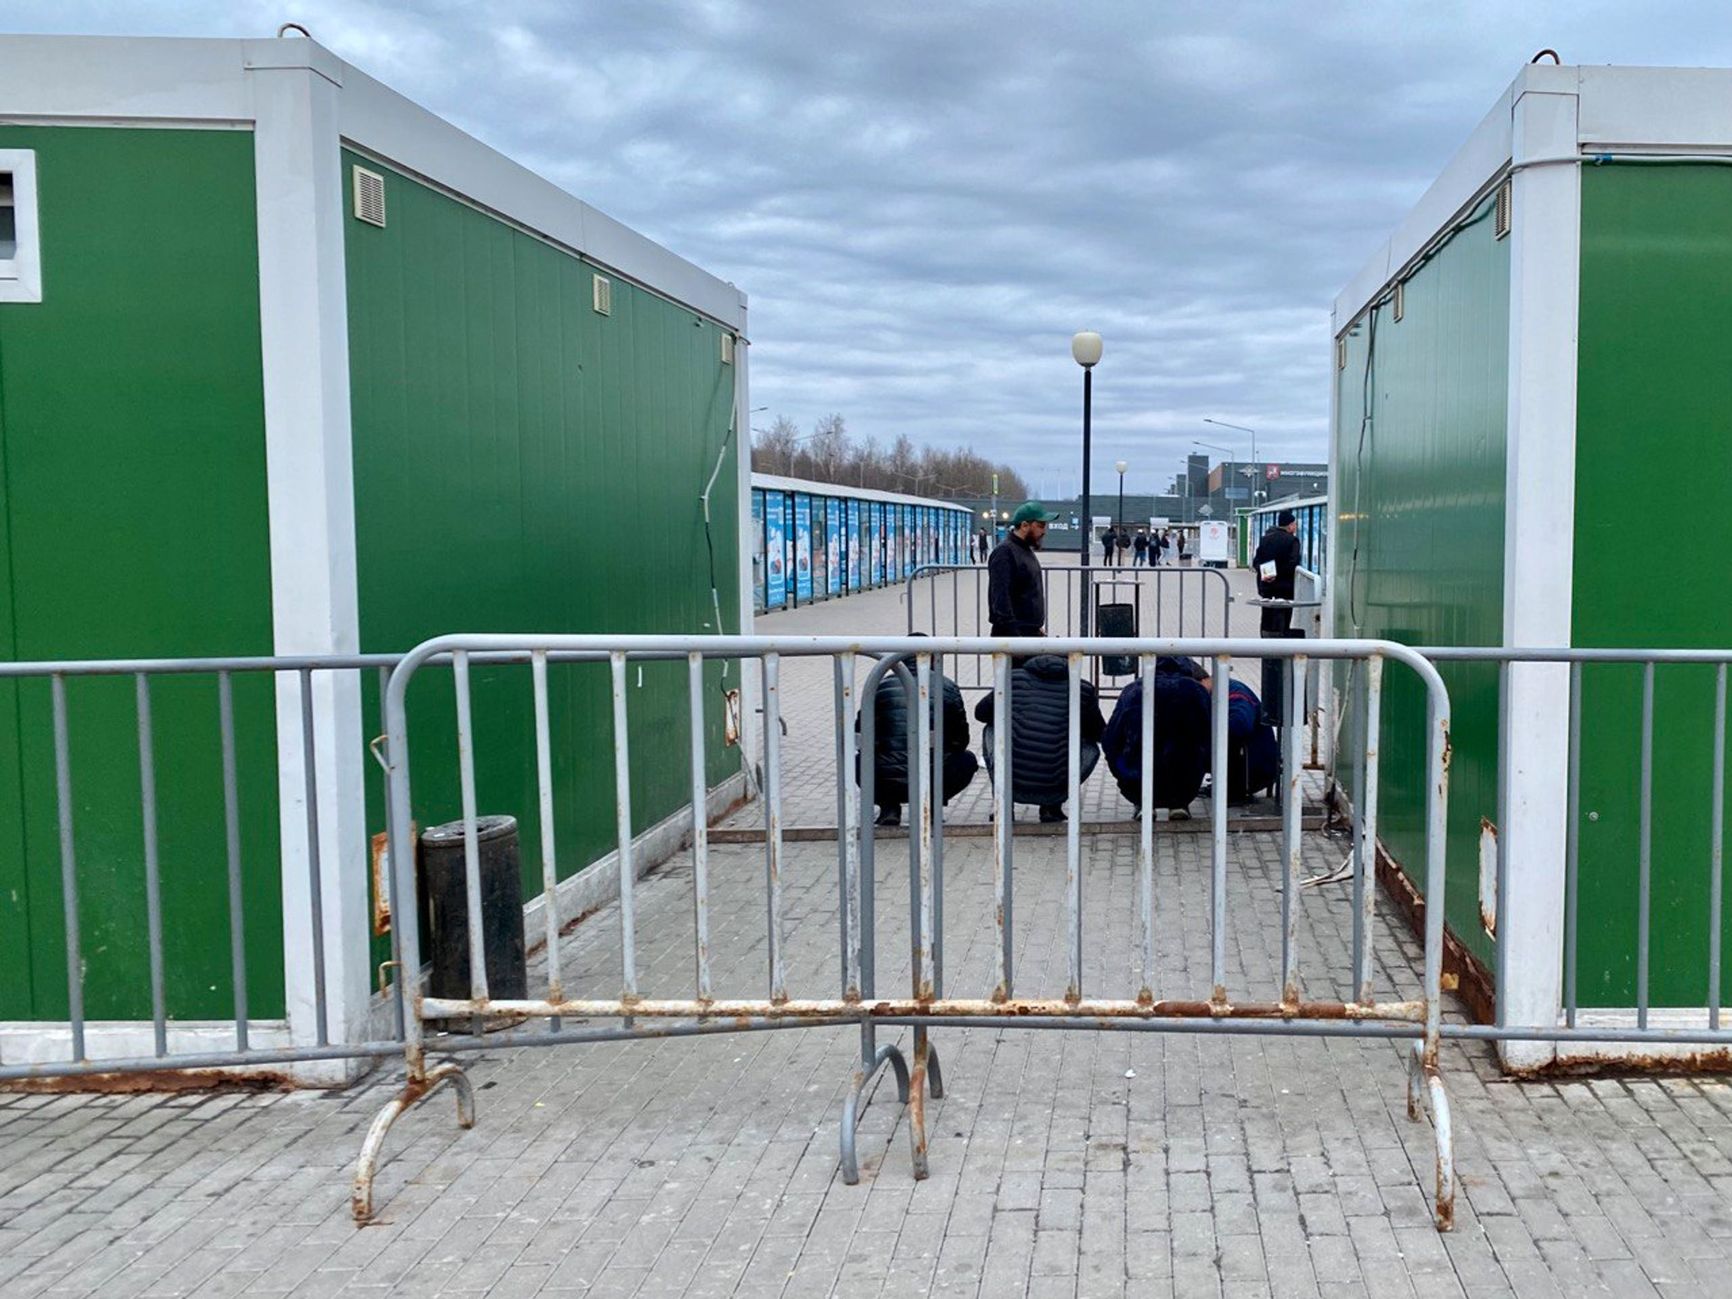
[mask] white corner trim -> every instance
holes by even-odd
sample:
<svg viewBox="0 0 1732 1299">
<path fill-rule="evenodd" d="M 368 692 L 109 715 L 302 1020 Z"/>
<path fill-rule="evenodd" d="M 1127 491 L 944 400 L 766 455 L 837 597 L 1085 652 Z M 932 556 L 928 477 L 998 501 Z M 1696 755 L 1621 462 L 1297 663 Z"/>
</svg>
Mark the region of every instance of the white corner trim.
<svg viewBox="0 0 1732 1299">
<path fill-rule="evenodd" d="M 247 74 L 254 120 L 262 359 L 274 649 L 280 655 L 349 655 L 359 650 L 352 449 L 343 222 L 344 193 L 337 129 L 339 89 L 328 75 L 301 64 L 258 67 Z M 327 1030 L 332 1042 L 356 1042 L 366 1037 L 370 987 L 364 754 L 358 674 L 326 672 L 311 677 Z M 316 1041 L 311 873 L 300 679 L 279 673 L 276 684 L 281 881 L 288 1020 L 296 1046 Z M 339 1063 L 309 1069 L 319 1077 L 350 1073 L 356 1066 Z"/>
<path fill-rule="evenodd" d="M 1570 166 L 1517 170 L 1512 179 L 1503 641 L 1508 646 L 1567 646 L 1571 643 L 1580 235 L 1581 168 Z M 1567 766 L 1569 667 L 1562 664 L 1515 664 L 1508 669 L 1499 836 L 1499 999 L 1507 1023 L 1552 1023 L 1561 1005 L 1567 806 L 1556 794 L 1558 773 Z M 1575 95 L 1528 91 L 1515 103 L 1512 161 L 1559 156 L 1576 148 L 1578 101 Z M 1501 1058 L 1512 1069 L 1547 1064 L 1557 1054 L 1552 1043 L 1500 1043 Z"/>
<path fill-rule="evenodd" d="M 244 72 L 246 42 L 235 40 L 0 35 L 0 120 L 82 119 L 103 122 L 147 121 L 244 121 L 252 118 Z"/>
<path fill-rule="evenodd" d="M 34 304 L 42 301 L 42 278 L 41 249 L 38 216 L 36 158 L 35 151 L 24 149 L 0 149 L 0 173 L 11 174 L 16 248 L 14 256 L 0 261 L 0 303 Z"/>
</svg>

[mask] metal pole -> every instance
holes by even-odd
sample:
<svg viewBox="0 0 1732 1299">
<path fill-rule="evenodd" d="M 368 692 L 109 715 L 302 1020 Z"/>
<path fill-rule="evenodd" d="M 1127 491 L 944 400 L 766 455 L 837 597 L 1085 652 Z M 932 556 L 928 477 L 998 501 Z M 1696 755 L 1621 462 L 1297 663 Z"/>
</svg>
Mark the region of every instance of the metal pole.
<svg viewBox="0 0 1732 1299">
<path fill-rule="evenodd" d="M 1092 367 L 1084 367 L 1082 458 L 1081 513 L 1080 527 L 1082 582 L 1079 635 L 1086 638 L 1090 633 L 1090 554 L 1092 547 L 1092 506 L 1090 488 L 1090 465 L 1092 410 Z"/>
</svg>

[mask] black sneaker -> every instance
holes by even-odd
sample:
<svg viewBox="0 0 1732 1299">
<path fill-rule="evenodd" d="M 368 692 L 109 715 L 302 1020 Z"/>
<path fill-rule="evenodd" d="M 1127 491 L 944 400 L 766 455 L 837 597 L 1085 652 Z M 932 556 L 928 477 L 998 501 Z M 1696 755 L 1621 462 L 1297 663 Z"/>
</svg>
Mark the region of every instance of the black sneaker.
<svg viewBox="0 0 1732 1299">
<path fill-rule="evenodd" d="M 876 820 L 877 825 L 883 827 L 897 827 L 901 824 L 900 807 L 886 807 L 881 809 Z"/>
<path fill-rule="evenodd" d="M 1066 821 L 1066 816 L 1062 804 L 1057 805 L 1044 805 L 1040 807 L 1039 817 L 1040 823 L 1062 823 Z"/>
</svg>

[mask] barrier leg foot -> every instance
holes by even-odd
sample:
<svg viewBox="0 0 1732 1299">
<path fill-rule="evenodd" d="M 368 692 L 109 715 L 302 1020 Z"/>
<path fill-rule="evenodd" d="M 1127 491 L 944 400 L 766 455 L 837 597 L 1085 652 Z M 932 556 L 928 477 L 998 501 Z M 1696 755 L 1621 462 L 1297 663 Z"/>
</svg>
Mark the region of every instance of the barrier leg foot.
<svg viewBox="0 0 1732 1299">
<path fill-rule="evenodd" d="M 448 1062 L 428 1072 L 421 1078 L 410 1077 L 399 1092 L 381 1109 L 370 1126 L 358 1159 L 352 1187 L 351 1206 L 356 1225 L 366 1225 L 373 1216 L 373 1183 L 384 1141 L 397 1118 L 435 1089 L 442 1082 L 449 1082 L 456 1095 L 458 1125 L 464 1129 L 473 1128 L 475 1120 L 473 1087 L 459 1066 Z"/>
<path fill-rule="evenodd" d="M 944 1095 L 944 1088 L 938 1053 L 934 1047 L 928 1044 L 927 1049 L 928 1062 L 927 1079 L 928 1094 L 934 1099 L 942 1099 Z"/>
<path fill-rule="evenodd" d="M 1439 1073 L 1433 1068 L 1425 1071 L 1436 1144 L 1435 1218 L 1437 1230 L 1443 1232 L 1453 1230 L 1455 1202 L 1455 1177 L 1453 1161 L 1453 1136 L 1450 1103 Z"/>
<path fill-rule="evenodd" d="M 930 1066 L 935 1063 L 925 1029 L 916 1026 L 914 1042 L 914 1060 L 911 1074 L 908 1106 L 913 1174 L 916 1180 L 924 1180 L 929 1176 L 928 1143 L 925 1119 L 925 1104 Z"/>
<path fill-rule="evenodd" d="M 1422 1051 L 1419 1043 L 1414 1043 L 1415 1049 L 1408 1055 L 1407 1084 L 1407 1115 L 1410 1120 L 1417 1121 L 1421 1116 L 1423 1077 Z"/>
<path fill-rule="evenodd" d="M 1434 1220 L 1438 1232 L 1453 1230 L 1456 1189 L 1453 1156 L 1453 1131 L 1450 1102 L 1440 1073 L 1435 1066 L 1425 1065 L 1423 1044 L 1415 1041 L 1409 1069 L 1408 1106 L 1410 1118 L 1419 1119 L 1422 1096 L 1430 1115 L 1434 1134 L 1436 1155 L 1435 1172 Z"/>
<path fill-rule="evenodd" d="M 910 1076 L 908 1064 L 897 1046 L 887 1046 L 881 1054 L 887 1058 L 896 1080 L 899 1102 L 906 1105 L 910 1098 Z"/>
<path fill-rule="evenodd" d="M 840 1163 L 843 1180 L 846 1185 L 858 1185 L 857 1133 L 859 1116 L 865 1105 L 866 1089 L 879 1070 L 888 1062 L 896 1079 L 899 1102 L 908 1104 L 910 1089 L 908 1065 L 896 1046 L 886 1046 L 877 1050 L 869 1064 L 863 1063 L 856 1070 L 843 1106 L 840 1125 Z"/>
</svg>

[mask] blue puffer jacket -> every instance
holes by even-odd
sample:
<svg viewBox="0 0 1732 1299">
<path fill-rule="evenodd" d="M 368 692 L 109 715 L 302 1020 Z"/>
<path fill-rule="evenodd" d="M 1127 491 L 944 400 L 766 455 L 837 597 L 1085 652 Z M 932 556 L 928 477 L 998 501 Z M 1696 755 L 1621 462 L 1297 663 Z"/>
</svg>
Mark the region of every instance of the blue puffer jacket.
<svg viewBox="0 0 1732 1299">
<path fill-rule="evenodd" d="M 1168 670 L 1164 660 L 1155 677 L 1153 790 L 1155 808 L 1184 809 L 1197 797 L 1209 767 L 1209 691 L 1187 673 Z M 1107 762 L 1126 797 L 1134 803 L 1141 799 L 1143 686 L 1140 679 L 1127 683 L 1104 733 L 1103 746 Z"/>
<path fill-rule="evenodd" d="M 1256 795 L 1275 786 L 1280 778 L 1280 749 L 1274 729 L 1262 720 L 1262 706 L 1256 693 L 1246 684 L 1236 680 L 1231 683 L 1228 706 L 1229 758 L 1228 797 L 1231 803 L 1246 802 Z"/>
</svg>

